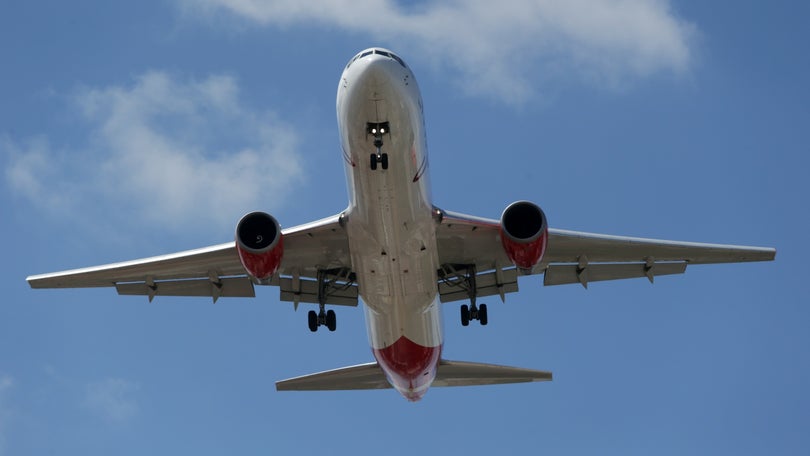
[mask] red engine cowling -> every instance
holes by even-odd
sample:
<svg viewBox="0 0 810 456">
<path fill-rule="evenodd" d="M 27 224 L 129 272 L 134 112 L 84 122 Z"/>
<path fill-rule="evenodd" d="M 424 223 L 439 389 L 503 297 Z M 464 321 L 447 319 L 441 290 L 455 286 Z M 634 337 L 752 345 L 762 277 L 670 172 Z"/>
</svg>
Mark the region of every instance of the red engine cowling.
<svg viewBox="0 0 810 456">
<path fill-rule="evenodd" d="M 548 238 L 548 227 L 545 215 L 539 206 L 527 201 L 519 201 L 511 204 L 505 209 L 501 217 L 501 238 L 502 244 L 509 258 L 518 268 L 528 270 L 540 262 L 545 252 Z"/>
<path fill-rule="evenodd" d="M 280 226 L 275 218 L 265 212 L 251 212 L 241 218 L 237 225 L 235 238 L 237 251 L 241 262 L 248 274 L 259 281 L 268 280 L 279 268 L 283 254 L 283 238 Z"/>
</svg>

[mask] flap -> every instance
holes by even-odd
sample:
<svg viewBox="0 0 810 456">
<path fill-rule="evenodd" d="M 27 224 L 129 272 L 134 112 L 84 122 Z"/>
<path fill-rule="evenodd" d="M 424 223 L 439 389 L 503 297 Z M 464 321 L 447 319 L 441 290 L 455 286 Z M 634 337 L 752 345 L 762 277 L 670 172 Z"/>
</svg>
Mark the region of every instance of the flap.
<svg viewBox="0 0 810 456">
<path fill-rule="evenodd" d="M 484 273 L 480 273 L 476 275 L 476 281 L 477 297 L 482 297 L 507 293 L 518 292 L 517 274 L 518 275 L 516 268 L 506 269 L 501 271 L 501 283 L 498 283 L 498 278 L 495 271 Z M 440 280 L 438 289 L 441 303 L 470 299 L 465 281 L 461 279 L 448 279 L 446 280 Z"/>
<path fill-rule="evenodd" d="M 553 285 L 580 283 L 585 287 L 590 282 L 645 277 L 652 282 L 655 276 L 678 274 L 684 273 L 686 268 L 686 262 L 674 262 L 672 263 L 655 263 L 649 266 L 644 263 L 624 263 L 612 264 L 608 263 L 596 264 L 589 264 L 583 268 L 576 264 L 556 265 L 550 265 L 545 272 L 544 285 L 548 286 Z"/>
<path fill-rule="evenodd" d="M 146 282 L 126 283 L 115 284 L 119 295 L 136 295 L 153 297 L 158 296 L 192 296 L 197 297 L 208 296 L 217 298 L 222 297 L 255 297 L 255 291 L 252 283 L 247 277 L 236 277 L 232 278 L 220 278 L 216 283 L 208 279 L 197 279 L 155 282 L 150 286 Z"/>
<path fill-rule="evenodd" d="M 319 303 L 318 298 L 318 282 L 314 280 L 298 279 L 296 287 L 296 279 L 293 277 L 281 277 L 278 282 L 280 290 L 280 300 L 290 302 Z M 358 288 L 356 284 L 352 283 L 341 283 L 336 286 L 332 283 L 328 291 L 325 304 L 352 306 L 358 306 Z"/>
</svg>

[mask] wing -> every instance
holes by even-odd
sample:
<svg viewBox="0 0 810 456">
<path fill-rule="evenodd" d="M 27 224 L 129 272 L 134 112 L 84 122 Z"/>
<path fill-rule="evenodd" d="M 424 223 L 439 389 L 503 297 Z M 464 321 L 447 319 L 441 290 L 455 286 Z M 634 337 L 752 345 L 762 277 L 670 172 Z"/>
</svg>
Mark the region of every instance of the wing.
<svg viewBox="0 0 810 456">
<path fill-rule="evenodd" d="M 588 282 L 645 277 L 652 282 L 655 276 L 683 273 L 689 264 L 729 263 L 774 260 L 776 249 L 768 248 L 684 242 L 607 235 L 554 229 L 549 229 L 547 250 L 542 260 L 529 274 L 544 274 L 544 285 L 579 283 L 587 288 Z M 439 290 L 443 302 L 467 299 L 469 283 L 465 278 L 465 267 L 475 266 L 477 297 L 517 291 L 517 277 L 519 273 L 511 264 L 500 242 L 500 221 L 444 211 L 437 235 L 439 258 L 442 268 Z"/>
<path fill-rule="evenodd" d="M 130 295 L 163 296 L 211 296 L 215 301 L 220 297 L 255 297 L 253 285 L 239 259 L 234 241 L 204 248 L 131 261 L 27 277 L 31 288 L 115 287 L 119 294 Z M 278 273 L 270 283 L 280 287 L 282 299 L 295 302 L 317 302 L 317 282 L 319 271 L 329 271 L 335 289 L 328 302 L 332 304 L 357 305 L 356 287 L 350 279 L 351 268 L 347 236 L 340 225 L 339 214 L 331 217 L 282 231 L 284 238 L 284 253 Z"/>
<path fill-rule="evenodd" d="M 548 265 L 545 272 L 544 285 L 551 285 L 574 283 L 580 283 L 586 286 L 589 281 L 595 281 L 637 277 L 645 277 L 652 282 L 655 276 L 682 273 L 688 264 L 704 264 L 767 261 L 774 260 L 776 251 L 771 248 L 672 241 L 605 235 L 563 230 L 549 230 L 549 246 L 546 255 Z"/>
</svg>

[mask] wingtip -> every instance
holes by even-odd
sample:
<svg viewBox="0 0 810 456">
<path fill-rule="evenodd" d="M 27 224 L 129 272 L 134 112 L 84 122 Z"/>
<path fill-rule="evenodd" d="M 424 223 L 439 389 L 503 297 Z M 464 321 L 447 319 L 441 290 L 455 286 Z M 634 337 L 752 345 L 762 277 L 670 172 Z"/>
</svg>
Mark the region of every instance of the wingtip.
<svg viewBox="0 0 810 456">
<path fill-rule="evenodd" d="M 36 289 L 43 288 L 40 284 L 40 279 L 44 277 L 41 275 L 30 275 L 25 279 L 31 289 Z"/>
</svg>

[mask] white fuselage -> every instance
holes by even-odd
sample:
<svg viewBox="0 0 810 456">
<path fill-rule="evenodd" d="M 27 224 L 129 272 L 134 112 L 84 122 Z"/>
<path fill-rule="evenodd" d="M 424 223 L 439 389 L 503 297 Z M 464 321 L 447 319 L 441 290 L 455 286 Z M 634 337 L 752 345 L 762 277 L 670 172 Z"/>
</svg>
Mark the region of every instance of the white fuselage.
<svg viewBox="0 0 810 456">
<path fill-rule="evenodd" d="M 365 309 L 369 339 L 374 355 L 393 386 L 409 399 L 418 400 L 433 380 L 441 353 L 442 336 L 436 274 L 438 267 L 435 226 L 427 170 L 428 159 L 421 97 L 414 75 L 401 59 L 384 49 L 374 48 L 362 52 L 350 62 L 342 74 L 337 93 L 337 116 L 349 190 L 349 206 L 346 212 L 346 224 L 352 263 Z M 383 141 L 378 151 L 375 139 Z M 386 131 L 379 133 L 380 124 Z"/>
</svg>

